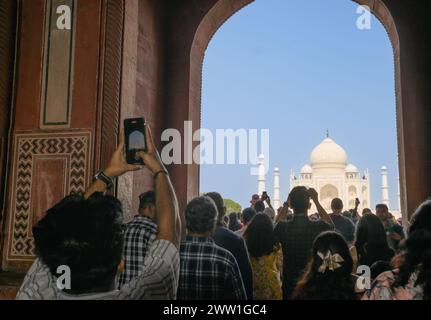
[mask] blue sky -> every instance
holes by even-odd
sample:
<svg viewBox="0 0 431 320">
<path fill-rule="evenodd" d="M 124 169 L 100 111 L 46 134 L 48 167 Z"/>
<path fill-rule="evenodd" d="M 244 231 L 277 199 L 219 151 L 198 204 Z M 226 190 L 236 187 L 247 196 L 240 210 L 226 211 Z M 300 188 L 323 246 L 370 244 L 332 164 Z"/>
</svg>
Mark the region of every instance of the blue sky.
<svg viewBox="0 0 431 320">
<path fill-rule="evenodd" d="M 308 163 L 311 150 L 324 139 L 328 128 L 331 137 L 346 150 L 350 161 L 362 171 L 368 168 L 371 176 L 371 200 L 373 205 L 381 200 L 380 181 L 380 169 L 383 164 L 389 168 L 390 200 L 392 209 L 397 209 L 397 178 L 398 174 L 393 53 L 387 34 L 380 22 L 373 16 L 370 30 L 360 30 L 356 28 L 357 4 L 348 0 L 257 0 L 230 18 L 218 31 L 210 43 L 205 56 L 203 71 L 202 98 L 202 127 L 212 130 L 229 128 L 236 129 L 270 129 L 270 171 L 267 177 L 267 190 L 272 195 L 273 178 L 272 171 L 277 165 L 280 169 L 281 198 L 285 199 L 289 190 L 289 176 L 291 168 L 298 172 L 303 165 Z M 231 198 L 246 207 L 251 196 L 257 189 L 256 177 L 250 175 L 250 165 L 201 165 L 201 192 L 218 190 L 226 198 Z"/>
</svg>

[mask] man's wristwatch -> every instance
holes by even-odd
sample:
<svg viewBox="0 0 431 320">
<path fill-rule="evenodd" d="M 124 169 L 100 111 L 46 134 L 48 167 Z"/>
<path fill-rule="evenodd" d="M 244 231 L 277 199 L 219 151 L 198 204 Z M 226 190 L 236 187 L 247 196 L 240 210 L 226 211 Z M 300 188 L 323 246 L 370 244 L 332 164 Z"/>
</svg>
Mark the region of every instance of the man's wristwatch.
<svg viewBox="0 0 431 320">
<path fill-rule="evenodd" d="M 106 175 L 103 171 L 100 171 L 94 176 L 93 181 L 99 180 L 106 184 L 106 185 L 108 189 L 112 188 L 112 187 L 114 183 L 113 179 Z"/>
</svg>

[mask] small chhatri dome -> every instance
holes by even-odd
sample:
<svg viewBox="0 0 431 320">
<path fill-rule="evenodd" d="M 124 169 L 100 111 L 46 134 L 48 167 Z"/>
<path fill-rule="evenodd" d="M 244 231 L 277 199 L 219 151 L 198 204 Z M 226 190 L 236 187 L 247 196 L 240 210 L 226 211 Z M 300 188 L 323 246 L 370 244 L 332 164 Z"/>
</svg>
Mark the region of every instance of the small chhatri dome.
<svg viewBox="0 0 431 320">
<path fill-rule="evenodd" d="M 358 171 L 357 167 L 352 164 L 349 164 L 346 168 L 346 172 L 349 173 L 358 173 Z"/>
<path fill-rule="evenodd" d="M 304 165 L 301 170 L 301 174 L 310 174 L 312 173 L 312 169 L 310 165 Z"/>
<path fill-rule="evenodd" d="M 336 166 L 342 165 L 347 166 L 347 155 L 344 149 L 330 138 L 326 138 L 316 147 L 314 149 L 311 154 L 310 158 L 311 166 L 326 165 L 338 165 Z"/>
</svg>

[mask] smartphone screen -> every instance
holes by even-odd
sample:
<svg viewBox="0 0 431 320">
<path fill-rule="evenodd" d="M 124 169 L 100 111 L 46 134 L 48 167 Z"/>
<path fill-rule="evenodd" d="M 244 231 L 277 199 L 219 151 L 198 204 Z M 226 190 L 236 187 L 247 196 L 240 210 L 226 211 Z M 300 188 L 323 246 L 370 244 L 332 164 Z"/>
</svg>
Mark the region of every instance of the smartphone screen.
<svg viewBox="0 0 431 320">
<path fill-rule="evenodd" d="M 124 120 L 125 146 L 126 144 L 126 159 L 127 163 L 132 164 L 144 164 L 142 160 L 137 156 L 137 152 L 142 151 L 147 151 L 146 141 L 145 120 L 144 118 L 135 118 L 133 119 L 128 119 Z"/>
</svg>

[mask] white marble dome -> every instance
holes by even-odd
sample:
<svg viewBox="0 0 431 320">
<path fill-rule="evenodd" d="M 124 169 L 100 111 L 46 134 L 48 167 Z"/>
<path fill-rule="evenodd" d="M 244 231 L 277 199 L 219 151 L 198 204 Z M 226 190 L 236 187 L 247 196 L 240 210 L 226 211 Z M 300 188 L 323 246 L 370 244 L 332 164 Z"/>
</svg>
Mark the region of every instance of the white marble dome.
<svg viewBox="0 0 431 320">
<path fill-rule="evenodd" d="M 310 165 L 304 165 L 301 170 L 301 174 L 312 174 L 312 169 Z"/>
<path fill-rule="evenodd" d="M 313 150 L 310 157 L 311 166 L 334 165 L 338 166 L 342 165 L 347 166 L 347 155 L 344 149 L 330 138 L 326 138 L 316 147 Z"/>
<path fill-rule="evenodd" d="M 357 168 L 357 167 L 352 164 L 349 164 L 346 168 L 346 172 L 349 173 L 357 173 L 359 172 Z"/>
</svg>

